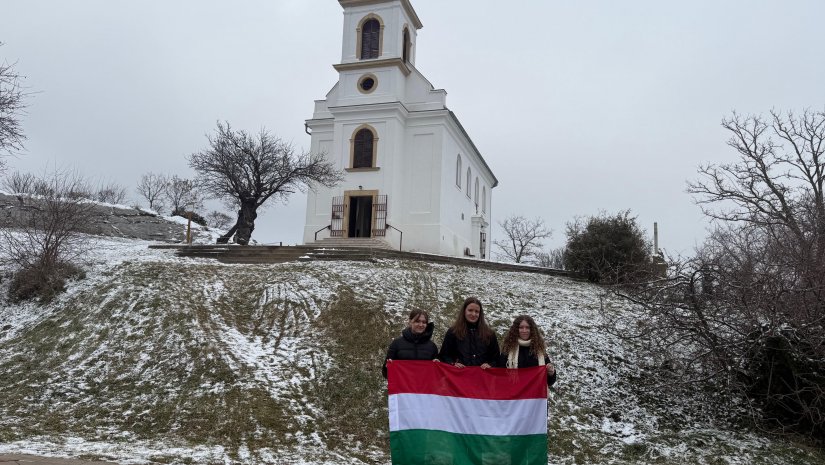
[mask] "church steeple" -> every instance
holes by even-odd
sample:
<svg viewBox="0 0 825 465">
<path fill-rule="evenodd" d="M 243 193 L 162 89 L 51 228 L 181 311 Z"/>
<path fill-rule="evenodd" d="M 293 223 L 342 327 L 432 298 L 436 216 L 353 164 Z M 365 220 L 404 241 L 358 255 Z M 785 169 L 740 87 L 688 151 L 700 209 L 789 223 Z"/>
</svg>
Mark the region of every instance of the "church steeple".
<svg viewBox="0 0 825 465">
<path fill-rule="evenodd" d="M 409 0 L 338 0 L 344 11 L 344 23 L 341 65 L 349 65 L 370 60 L 398 60 L 407 65 L 415 65 L 415 47 L 417 31 L 422 25 Z"/>
</svg>

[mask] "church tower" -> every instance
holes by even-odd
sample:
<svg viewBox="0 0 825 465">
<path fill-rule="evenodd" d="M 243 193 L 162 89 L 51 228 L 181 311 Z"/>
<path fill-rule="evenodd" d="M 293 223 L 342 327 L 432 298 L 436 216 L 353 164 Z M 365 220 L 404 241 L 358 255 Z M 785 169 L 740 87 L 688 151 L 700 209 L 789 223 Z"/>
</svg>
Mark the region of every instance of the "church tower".
<svg viewBox="0 0 825 465">
<path fill-rule="evenodd" d="M 323 100 L 316 101 L 313 117 L 306 121 L 307 132 L 311 134 L 311 151 L 325 153 L 328 159 L 345 172 L 345 181 L 332 189 L 320 188 L 309 192 L 304 242 L 313 242 L 319 229 L 321 237 L 357 239 L 372 238 L 387 242 L 388 247 L 412 251 L 486 258 L 490 253 L 486 239 L 492 190 L 498 182 L 454 114 L 446 106 L 446 91 L 435 89 L 415 67 L 417 33 L 423 26 L 409 0 L 337 0 L 345 12 L 340 63 L 333 65 L 339 75 L 338 81 Z"/>
</svg>

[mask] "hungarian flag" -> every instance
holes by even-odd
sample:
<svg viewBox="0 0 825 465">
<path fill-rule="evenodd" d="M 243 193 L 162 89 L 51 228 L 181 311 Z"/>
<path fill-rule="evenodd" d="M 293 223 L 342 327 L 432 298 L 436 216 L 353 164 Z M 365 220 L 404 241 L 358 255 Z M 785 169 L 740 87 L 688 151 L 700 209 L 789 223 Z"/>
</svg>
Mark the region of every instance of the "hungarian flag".
<svg viewBox="0 0 825 465">
<path fill-rule="evenodd" d="M 547 464 L 547 401 L 546 368 L 542 366 L 518 369 L 504 369 L 494 368 L 483 370 L 477 367 L 456 368 L 448 364 L 429 361 L 392 361 L 388 366 L 388 383 L 391 457 L 393 465 L 420 465 L 451 464 L 530 465 Z"/>
</svg>

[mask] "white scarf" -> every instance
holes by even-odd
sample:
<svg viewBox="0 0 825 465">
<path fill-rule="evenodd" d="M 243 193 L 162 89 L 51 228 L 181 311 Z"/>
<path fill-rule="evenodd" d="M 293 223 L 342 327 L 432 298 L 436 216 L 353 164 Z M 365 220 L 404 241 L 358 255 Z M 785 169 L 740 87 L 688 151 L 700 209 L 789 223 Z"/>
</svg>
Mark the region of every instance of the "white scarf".
<svg viewBox="0 0 825 465">
<path fill-rule="evenodd" d="M 519 347 L 514 347 L 508 355 L 507 368 L 518 368 L 518 359 Z M 544 354 L 542 353 L 537 354 L 538 362 L 538 366 L 545 366 L 545 361 Z M 531 340 L 526 340 L 518 339 L 518 345 L 522 347 L 529 347 L 531 343 Z"/>
</svg>

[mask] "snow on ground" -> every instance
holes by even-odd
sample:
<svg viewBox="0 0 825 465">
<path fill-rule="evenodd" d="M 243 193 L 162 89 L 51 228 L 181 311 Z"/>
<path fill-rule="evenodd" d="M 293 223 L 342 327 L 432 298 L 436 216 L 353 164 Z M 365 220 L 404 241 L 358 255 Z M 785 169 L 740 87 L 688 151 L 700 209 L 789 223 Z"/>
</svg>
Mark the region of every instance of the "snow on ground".
<svg viewBox="0 0 825 465">
<path fill-rule="evenodd" d="M 560 378 L 550 396 L 550 463 L 751 463 L 758 457 L 766 463 L 818 463 L 803 452 L 748 431 L 735 430 L 715 416 L 727 407 L 700 393 L 670 399 L 639 387 L 645 365 L 636 348 L 605 333 L 601 310 L 633 314 L 631 305 L 606 295 L 599 287 L 561 277 L 394 260 L 371 263 L 335 261 L 258 265 L 223 265 L 209 259 L 178 258 L 172 250 L 149 249 L 147 241 L 92 238 L 93 246 L 85 258 L 86 278 L 70 284 L 66 293 L 47 306 L 7 304 L 0 307 L 0 332 L 0 369 L 20 369 L 18 348 L 38 346 L 24 338 L 33 330 L 49 339 L 52 352 L 40 355 L 51 363 L 49 375 L 19 384 L 0 384 L 8 389 L 0 398 L 17 406 L 13 412 L 0 404 L 0 451 L 65 456 L 98 454 L 125 463 L 225 463 L 344 464 L 389 463 L 388 451 L 369 446 L 365 450 L 332 448 L 319 424 L 328 424 L 313 386 L 336 364 L 337 348 L 320 342 L 313 325 L 341 295 L 342 286 L 355 291 L 359 302 L 378 302 L 388 326 L 400 332 L 410 306 L 430 308 L 437 326 L 434 340 L 439 343 L 463 296 L 476 295 L 484 302 L 487 319 L 501 337 L 516 314 L 531 314 L 543 331 Z M 161 424 L 165 401 L 172 398 L 176 414 L 197 417 L 198 402 L 220 402 L 240 389 L 248 397 L 259 389 L 266 393 L 260 405 L 242 406 L 239 422 L 258 425 L 234 447 L 211 439 L 196 443 L 151 436 L 155 428 L 178 432 L 174 424 Z M 57 415 L 67 410 L 83 419 L 66 434 L 33 434 L 16 427 L 16 422 L 37 429 L 46 423 L 25 416 Z M 287 416 L 271 424 L 255 413 L 257 408 L 270 408 Z M 344 320 L 355 331 L 368 332 L 379 329 Z M 120 386 L 127 398 L 119 397 L 106 386 Z M 0 376 L 25 378 L 25 373 L 0 372 Z M 176 381 L 175 376 L 196 382 L 192 387 Z M 226 419 L 214 418 L 216 429 Z M 18 401 L 13 390 L 25 391 Z M 53 322 L 57 330 L 42 331 Z"/>
</svg>

